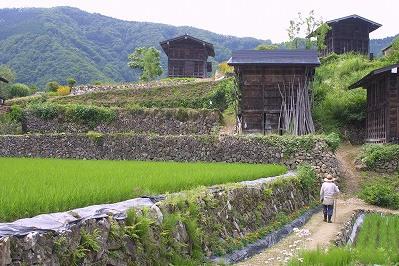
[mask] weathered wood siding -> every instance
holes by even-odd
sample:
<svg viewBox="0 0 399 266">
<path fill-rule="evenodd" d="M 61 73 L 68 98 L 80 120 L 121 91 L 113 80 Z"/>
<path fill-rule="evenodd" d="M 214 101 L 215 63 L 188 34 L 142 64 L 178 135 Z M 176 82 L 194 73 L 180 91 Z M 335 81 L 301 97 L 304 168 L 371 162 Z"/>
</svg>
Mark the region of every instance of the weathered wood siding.
<svg viewBox="0 0 399 266">
<path fill-rule="evenodd" d="M 169 52 L 168 61 L 168 77 L 188 77 L 205 78 L 207 75 L 207 63 L 208 53 L 206 47 L 200 43 L 188 39 L 171 42 L 168 48 Z"/>
<path fill-rule="evenodd" d="M 394 141 L 398 141 L 399 137 L 399 78 L 398 74 L 386 73 L 380 75 L 368 82 L 365 86 L 367 90 L 367 142 L 376 143 L 382 143 Z"/>
<path fill-rule="evenodd" d="M 288 89 L 292 86 L 297 87 L 304 84 L 305 80 L 312 76 L 307 67 L 299 66 L 258 66 L 253 65 L 249 66 L 239 66 L 236 70 L 239 77 L 241 92 L 241 98 L 240 109 L 242 117 L 242 124 L 243 132 L 252 133 L 250 132 L 271 133 L 280 134 L 280 117 L 282 102 L 282 97 L 279 91 L 289 93 Z M 296 97 L 296 95 L 291 96 Z"/>
<path fill-rule="evenodd" d="M 341 54 L 349 52 L 354 52 L 366 55 L 368 55 L 369 51 L 369 29 L 367 23 L 361 21 L 345 20 L 331 25 L 331 29 L 327 34 L 325 43 L 327 48 L 321 52 L 322 57 L 332 53 Z"/>
<path fill-rule="evenodd" d="M 388 78 L 389 83 L 388 92 L 389 102 L 388 113 L 389 117 L 388 126 L 388 140 L 398 142 L 399 140 L 399 75 L 397 74 L 390 74 Z"/>
</svg>

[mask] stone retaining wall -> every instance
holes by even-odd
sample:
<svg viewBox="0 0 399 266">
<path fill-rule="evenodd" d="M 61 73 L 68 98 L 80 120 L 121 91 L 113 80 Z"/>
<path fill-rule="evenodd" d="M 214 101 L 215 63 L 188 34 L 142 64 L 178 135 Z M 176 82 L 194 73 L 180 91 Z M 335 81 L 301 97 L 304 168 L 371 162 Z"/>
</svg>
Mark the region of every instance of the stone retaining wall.
<svg viewBox="0 0 399 266">
<path fill-rule="evenodd" d="M 67 223 L 67 230 L 43 230 L 26 233 L 21 235 L 13 234 L 0 236 L 0 265 L 94 265 L 165 265 L 172 264 L 185 265 L 194 260 L 198 263 L 208 257 L 223 254 L 240 247 L 245 243 L 253 241 L 269 228 L 274 230 L 288 221 L 297 217 L 314 201 L 314 191 L 303 190 L 297 178 L 290 177 L 268 182 L 251 182 L 238 184 L 217 186 L 209 188 L 170 195 L 149 207 L 137 207 L 126 216 L 126 213 L 117 213 L 82 219 Z"/>
<path fill-rule="evenodd" d="M 394 173 L 399 171 L 399 158 L 394 158 L 393 160 L 379 163 L 375 166 L 372 168 L 368 168 L 368 170 L 375 171 L 381 173 Z"/>
<path fill-rule="evenodd" d="M 119 109 L 115 110 L 116 116 L 111 122 L 103 122 L 93 128 L 86 123 L 67 118 L 62 111 L 56 118 L 42 118 L 31 111 L 24 111 L 23 128 L 25 132 L 36 133 L 78 133 L 87 132 L 91 130 L 104 133 L 126 132 L 145 133 L 150 133 L 164 135 L 199 134 L 210 134 L 218 130 L 221 125 L 221 116 L 220 112 L 211 110 L 169 109 L 143 109 L 133 110 Z"/>
<path fill-rule="evenodd" d="M 268 136 L 262 137 L 240 136 L 168 136 L 132 135 L 122 134 L 108 134 L 91 136 L 87 134 L 54 134 L 52 135 L 36 135 L 0 136 L 0 156 L 11 157 L 42 157 L 92 159 L 131 160 L 192 161 L 262 163 L 272 163 L 285 164 L 290 169 L 295 169 L 300 163 L 308 163 L 313 166 L 319 175 L 323 177 L 330 175 L 339 178 L 338 162 L 334 154 L 324 140 L 317 136 L 309 136 L 288 138 L 283 136 Z"/>
</svg>

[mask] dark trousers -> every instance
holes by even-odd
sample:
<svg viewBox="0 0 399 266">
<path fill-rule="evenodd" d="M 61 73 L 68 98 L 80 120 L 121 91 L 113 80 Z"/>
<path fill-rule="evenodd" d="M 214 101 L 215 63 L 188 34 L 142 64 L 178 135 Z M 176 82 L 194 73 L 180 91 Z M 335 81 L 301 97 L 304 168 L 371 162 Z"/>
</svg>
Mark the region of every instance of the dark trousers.
<svg viewBox="0 0 399 266">
<path fill-rule="evenodd" d="M 333 211 L 334 205 L 323 205 L 323 213 L 326 218 L 327 214 L 331 219 L 332 214 L 333 216 Z"/>
</svg>

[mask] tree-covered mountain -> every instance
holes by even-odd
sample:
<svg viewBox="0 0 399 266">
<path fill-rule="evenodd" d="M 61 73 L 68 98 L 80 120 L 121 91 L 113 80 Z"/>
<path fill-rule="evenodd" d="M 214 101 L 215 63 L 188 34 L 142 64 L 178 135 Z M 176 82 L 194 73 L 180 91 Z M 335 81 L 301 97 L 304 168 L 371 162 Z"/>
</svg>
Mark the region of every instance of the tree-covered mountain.
<svg viewBox="0 0 399 266">
<path fill-rule="evenodd" d="M 270 40 L 261 40 L 253 38 L 240 38 L 213 33 L 208 31 L 186 26 L 180 27 L 156 23 L 123 21 L 98 14 L 94 14 L 70 7 L 47 8 L 0 9 L 0 65 L 5 64 L 11 67 L 16 73 L 18 82 L 33 84 L 43 87 L 46 83 L 53 80 L 64 81 L 69 77 L 73 77 L 80 83 L 87 83 L 95 81 L 113 81 L 120 82 L 137 80 L 139 74 L 129 68 L 127 64 L 127 57 L 135 48 L 143 46 L 154 46 L 160 50 L 159 42 L 163 40 L 187 33 L 214 44 L 216 55 L 215 60 L 219 62 L 229 59 L 232 50 L 241 49 L 253 49 L 261 43 L 271 44 Z M 378 56 L 381 49 L 389 45 L 395 37 L 388 37 L 383 39 L 371 40 L 371 52 Z M 166 69 L 166 56 L 162 51 L 161 59 L 164 70 Z"/>
<path fill-rule="evenodd" d="M 261 43 L 272 43 L 254 38 L 240 38 L 222 35 L 191 27 L 178 27 L 155 23 L 123 21 L 98 14 L 91 14 L 75 8 L 67 7 L 46 8 L 0 9 L 0 65 L 5 64 L 11 67 L 17 73 L 17 81 L 42 86 L 48 82 L 54 80 L 64 81 L 67 77 L 75 77 L 79 83 L 86 83 L 96 81 L 132 81 L 137 79 L 137 74 L 127 66 L 127 55 L 133 52 L 135 48 L 143 46 L 154 46 L 160 49 L 159 42 L 186 33 L 215 44 L 216 61 L 228 60 L 233 49 L 252 49 Z M 162 63 L 165 68 L 166 56 L 162 52 Z"/>
<path fill-rule="evenodd" d="M 371 39 L 370 42 L 370 53 L 372 53 L 377 56 L 383 55 L 382 54 L 382 49 L 386 48 L 387 47 L 392 43 L 395 38 L 399 37 L 399 34 L 395 36 L 387 37 L 380 39 Z"/>
</svg>

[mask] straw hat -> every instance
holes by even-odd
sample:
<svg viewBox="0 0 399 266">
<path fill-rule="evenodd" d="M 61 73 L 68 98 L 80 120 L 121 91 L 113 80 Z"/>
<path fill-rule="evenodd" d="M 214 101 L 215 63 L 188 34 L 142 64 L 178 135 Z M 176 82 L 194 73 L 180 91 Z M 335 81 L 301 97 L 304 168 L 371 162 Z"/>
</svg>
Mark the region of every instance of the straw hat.
<svg viewBox="0 0 399 266">
<path fill-rule="evenodd" d="M 336 180 L 333 176 L 329 174 L 329 175 L 326 176 L 328 177 L 324 178 L 325 183 L 326 182 L 334 182 Z"/>
</svg>

